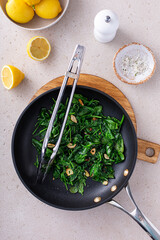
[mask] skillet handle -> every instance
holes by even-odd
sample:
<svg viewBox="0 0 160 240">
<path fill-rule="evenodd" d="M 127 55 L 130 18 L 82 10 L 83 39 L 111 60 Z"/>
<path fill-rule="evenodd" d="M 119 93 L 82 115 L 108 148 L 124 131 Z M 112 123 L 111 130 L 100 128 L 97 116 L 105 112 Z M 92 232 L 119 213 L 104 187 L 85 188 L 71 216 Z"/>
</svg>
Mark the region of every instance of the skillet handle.
<svg viewBox="0 0 160 240">
<path fill-rule="evenodd" d="M 132 203 L 134 204 L 135 208 L 132 212 L 128 212 L 124 207 L 114 200 L 109 201 L 108 203 L 120 209 L 126 213 L 136 221 L 149 235 L 153 240 L 160 240 L 160 232 L 147 218 L 140 210 L 137 205 L 134 199 L 133 198 L 129 185 L 129 183 L 125 188 L 126 191 Z"/>
<path fill-rule="evenodd" d="M 146 161 L 151 163 L 155 163 L 157 162 L 160 151 L 160 145 L 155 143 L 140 139 L 138 139 L 138 154 L 137 158 L 140 160 Z"/>
</svg>

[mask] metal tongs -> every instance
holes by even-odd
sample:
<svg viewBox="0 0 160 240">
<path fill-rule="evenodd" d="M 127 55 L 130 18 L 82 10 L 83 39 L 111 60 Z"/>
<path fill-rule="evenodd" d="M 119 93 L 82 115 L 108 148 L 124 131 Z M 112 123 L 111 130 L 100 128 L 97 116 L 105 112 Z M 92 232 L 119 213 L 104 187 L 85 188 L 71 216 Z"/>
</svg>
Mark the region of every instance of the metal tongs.
<svg viewBox="0 0 160 240">
<path fill-rule="evenodd" d="M 46 132 L 43 143 L 41 153 L 41 158 L 40 158 L 38 170 L 37 175 L 37 182 L 39 177 L 41 168 L 44 161 L 46 151 L 51 131 L 52 131 L 53 126 L 58 109 L 61 101 L 69 78 L 73 78 L 74 79 L 72 89 L 69 100 L 66 112 L 61 129 L 59 137 L 53 149 L 53 152 L 47 165 L 45 172 L 43 176 L 42 181 L 43 182 L 47 174 L 49 168 L 53 162 L 54 159 L 58 151 L 61 141 L 68 116 L 72 101 L 75 90 L 79 77 L 82 64 L 84 55 L 85 49 L 83 46 L 77 45 L 74 51 L 73 56 L 69 64 L 68 70 L 65 75 L 62 85 L 60 89 L 54 109 Z M 75 72 L 72 72 L 73 67 L 75 68 Z"/>
</svg>

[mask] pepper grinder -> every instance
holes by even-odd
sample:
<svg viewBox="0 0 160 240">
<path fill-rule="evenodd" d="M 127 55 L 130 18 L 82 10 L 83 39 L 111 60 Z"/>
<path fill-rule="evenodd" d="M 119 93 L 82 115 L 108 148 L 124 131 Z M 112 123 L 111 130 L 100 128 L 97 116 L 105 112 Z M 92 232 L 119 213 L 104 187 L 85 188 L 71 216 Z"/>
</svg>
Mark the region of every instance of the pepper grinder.
<svg viewBox="0 0 160 240">
<path fill-rule="evenodd" d="M 100 42 L 105 43 L 109 42 L 113 40 L 115 36 L 119 26 L 119 22 L 118 17 L 113 11 L 105 9 L 105 10 L 100 11 L 95 17 L 94 22 L 94 35 L 96 40 Z"/>
</svg>

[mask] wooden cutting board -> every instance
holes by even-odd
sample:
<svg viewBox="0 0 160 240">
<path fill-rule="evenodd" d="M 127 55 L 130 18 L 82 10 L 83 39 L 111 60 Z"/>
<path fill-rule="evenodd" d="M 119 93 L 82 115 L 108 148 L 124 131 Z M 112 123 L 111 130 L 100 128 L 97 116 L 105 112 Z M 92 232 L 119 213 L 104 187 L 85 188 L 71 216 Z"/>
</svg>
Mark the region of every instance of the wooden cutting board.
<svg viewBox="0 0 160 240">
<path fill-rule="evenodd" d="M 79 79 L 78 81 L 78 85 L 86 86 L 97 89 L 105 93 L 106 93 L 112 97 L 118 102 L 121 104 L 121 105 L 126 111 L 130 117 L 132 121 L 136 131 L 137 131 L 136 120 L 134 112 L 132 107 L 130 103 L 124 94 L 115 86 L 111 83 L 104 79 L 97 76 L 86 74 L 81 74 Z M 157 161 L 160 150 L 160 145 L 147 141 L 140 139 L 138 139 L 138 159 L 152 163 L 156 163 Z M 52 80 L 40 88 L 34 95 L 30 101 L 30 102 L 38 96 L 43 93 L 51 89 L 58 87 L 60 87 L 65 76 L 61 76 Z M 69 79 L 68 84 L 68 85 L 72 85 L 73 79 Z M 151 156 L 146 156 L 149 155 Z"/>
</svg>

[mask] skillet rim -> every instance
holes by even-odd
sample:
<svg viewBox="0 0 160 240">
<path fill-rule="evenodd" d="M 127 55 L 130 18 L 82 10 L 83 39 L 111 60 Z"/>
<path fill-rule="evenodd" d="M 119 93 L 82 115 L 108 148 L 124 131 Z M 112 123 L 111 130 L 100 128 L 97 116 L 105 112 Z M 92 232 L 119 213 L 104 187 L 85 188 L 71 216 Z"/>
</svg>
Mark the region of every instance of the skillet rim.
<svg viewBox="0 0 160 240">
<path fill-rule="evenodd" d="M 103 92 L 95 88 L 90 87 L 82 85 L 77 85 L 76 90 L 77 88 L 84 89 L 88 89 L 103 95 L 104 96 L 108 98 L 116 104 L 127 117 L 131 127 L 134 135 L 135 145 L 135 155 L 133 160 L 132 169 L 131 167 L 129 173 L 125 179 L 125 181 L 118 188 L 115 192 L 112 192 L 112 195 L 110 199 L 106 198 L 95 205 L 94 205 L 87 207 L 82 207 L 78 208 L 72 207 L 65 207 L 59 206 L 45 200 L 32 191 L 25 181 L 21 175 L 19 171 L 16 163 L 16 159 L 14 153 L 14 145 L 16 133 L 18 127 L 24 114 L 25 114 L 30 107 L 42 97 L 48 94 L 53 91 L 59 90 L 60 88 L 61 87 L 57 87 L 49 90 L 41 94 L 31 101 L 24 109 L 18 118 L 13 131 L 11 142 L 11 151 L 13 163 L 14 167 L 19 178 L 27 190 L 35 197 L 42 202 L 50 206 L 63 210 L 68 210 L 77 211 L 91 209 L 99 206 L 113 199 L 127 184 L 130 178 L 131 177 L 135 167 L 137 158 L 137 151 L 138 147 L 137 138 L 136 132 L 134 126 L 130 117 L 126 111 L 121 105 L 119 102 L 118 102 L 112 97 L 106 93 Z M 71 85 L 67 85 L 66 88 L 71 87 Z"/>
</svg>

